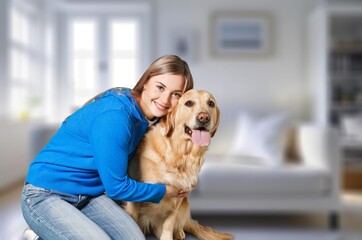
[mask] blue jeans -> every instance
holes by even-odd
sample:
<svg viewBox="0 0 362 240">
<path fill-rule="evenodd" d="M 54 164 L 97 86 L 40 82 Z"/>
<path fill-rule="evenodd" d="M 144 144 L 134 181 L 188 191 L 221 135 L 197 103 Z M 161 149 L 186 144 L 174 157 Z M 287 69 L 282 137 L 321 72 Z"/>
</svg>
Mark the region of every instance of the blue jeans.
<svg viewBox="0 0 362 240">
<path fill-rule="evenodd" d="M 47 239 L 51 240 L 64 239 L 74 240 L 83 239 L 95 239 L 99 240 L 108 239 L 144 240 L 145 237 L 135 221 L 119 206 L 105 195 L 96 197 L 92 197 L 81 195 L 73 195 L 45 189 L 34 186 L 30 184 L 26 184 L 23 189 L 21 201 L 23 215 L 30 228 L 42 239 Z"/>
</svg>

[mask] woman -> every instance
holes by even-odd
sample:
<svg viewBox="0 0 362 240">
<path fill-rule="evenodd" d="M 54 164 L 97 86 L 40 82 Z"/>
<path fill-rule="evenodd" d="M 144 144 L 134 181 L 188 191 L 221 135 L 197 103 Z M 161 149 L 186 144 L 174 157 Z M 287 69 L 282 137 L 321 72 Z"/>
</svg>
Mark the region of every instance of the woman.
<svg viewBox="0 0 362 240">
<path fill-rule="evenodd" d="M 166 55 L 154 61 L 146 71 L 132 90 L 119 88 L 111 89 L 98 95 L 89 101 L 81 108 L 66 119 L 58 131 L 30 165 L 21 199 L 23 215 L 30 228 L 43 239 L 145 239 L 141 231 L 131 217 L 110 199 L 135 202 L 144 201 L 158 203 L 164 196 L 181 197 L 187 196 L 187 191 L 170 186 L 137 182 L 127 177 L 127 170 L 128 162 L 149 126 L 168 113 L 171 108 L 175 105 L 182 94 L 193 87 L 193 79 L 187 63 L 175 55 Z M 24 235 L 31 233 L 29 229 Z"/>
</svg>

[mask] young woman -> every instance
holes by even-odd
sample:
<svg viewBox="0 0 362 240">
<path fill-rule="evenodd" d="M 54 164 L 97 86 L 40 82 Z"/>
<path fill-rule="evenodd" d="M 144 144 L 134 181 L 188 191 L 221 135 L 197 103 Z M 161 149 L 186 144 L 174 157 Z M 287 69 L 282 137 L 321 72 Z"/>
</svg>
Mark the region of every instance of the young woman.
<svg viewBox="0 0 362 240">
<path fill-rule="evenodd" d="M 182 94 L 193 87 L 193 79 L 187 63 L 175 55 L 166 55 L 153 62 L 140 79 L 133 90 L 119 88 L 111 89 L 98 95 L 89 101 L 81 108 L 66 119 L 58 131 L 30 165 L 21 199 L 23 215 L 30 228 L 42 239 L 118 239 L 145 239 L 143 234 L 131 217 L 111 199 L 136 202 L 145 201 L 157 203 L 165 196 L 182 197 L 187 196 L 188 192 L 168 185 L 143 183 L 134 181 L 127 176 L 127 166 L 136 148 L 149 126 L 168 113 L 171 108 L 175 105 Z M 31 229 L 24 235 L 31 234 Z"/>
</svg>

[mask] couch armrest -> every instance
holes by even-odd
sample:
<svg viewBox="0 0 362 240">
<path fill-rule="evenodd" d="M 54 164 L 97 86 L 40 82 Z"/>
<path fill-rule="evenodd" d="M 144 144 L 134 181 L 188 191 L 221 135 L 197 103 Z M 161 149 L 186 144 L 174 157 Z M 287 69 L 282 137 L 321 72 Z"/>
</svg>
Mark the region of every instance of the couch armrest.
<svg viewBox="0 0 362 240">
<path fill-rule="evenodd" d="M 298 138 L 299 152 L 302 162 L 307 166 L 319 168 L 323 169 L 329 172 L 330 176 L 331 184 L 331 190 L 330 194 L 334 196 L 334 198 L 339 205 L 340 198 L 341 180 L 340 176 L 341 172 L 342 154 L 342 150 L 340 142 L 339 133 L 337 129 L 310 125 L 300 125 L 298 128 Z"/>
<path fill-rule="evenodd" d="M 299 154 L 303 163 L 309 166 L 330 169 L 338 169 L 339 170 L 341 162 L 341 149 L 339 141 L 338 132 L 336 129 L 311 125 L 300 125 L 298 128 L 298 144 Z"/>
</svg>

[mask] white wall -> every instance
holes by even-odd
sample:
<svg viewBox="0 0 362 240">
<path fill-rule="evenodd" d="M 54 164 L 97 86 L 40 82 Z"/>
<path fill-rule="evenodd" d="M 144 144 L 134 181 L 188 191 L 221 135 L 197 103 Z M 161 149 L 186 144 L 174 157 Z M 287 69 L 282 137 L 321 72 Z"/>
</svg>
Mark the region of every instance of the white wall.
<svg viewBox="0 0 362 240">
<path fill-rule="evenodd" d="M 170 53 L 170 36 L 175 29 L 189 29 L 197 33 L 197 59 L 189 63 L 193 74 L 196 88 L 210 90 L 218 100 L 219 104 L 226 107 L 234 106 L 240 109 L 277 110 L 286 110 L 292 113 L 296 118 L 309 119 L 310 111 L 309 91 L 304 66 L 306 48 L 305 41 L 305 24 L 307 13 L 316 1 L 312 0 L 303 1 L 297 0 L 225 0 L 221 1 L 215 0 L 201 0 L 197 1 L 189 0 L 157 0 L 156 37 L 158 55 Z M 261 11 L 270 14 L 273 19 L 273 52 L 270 56 L 257 58 L 219 58 L 211 55 L 209 49 L 210 39 L 209 26 L 210 14 L 216 10 L 249 12 L 247 11 Z"/>
<path fill-rule="evenodd" d="M 0 141 L 0 157 L 1 155 L 0 164 L 0 190 L 2 190 L 8 186 L 8 185 L 20 180 L 23 179 L 26 174 L 28 166 L 30 162 L 30 135 L 31 123 L 27 122 L 22 122 L 8 121 L 2 120 L 0 123 L 0 130 L 1 134 Z"/>
</svg>

